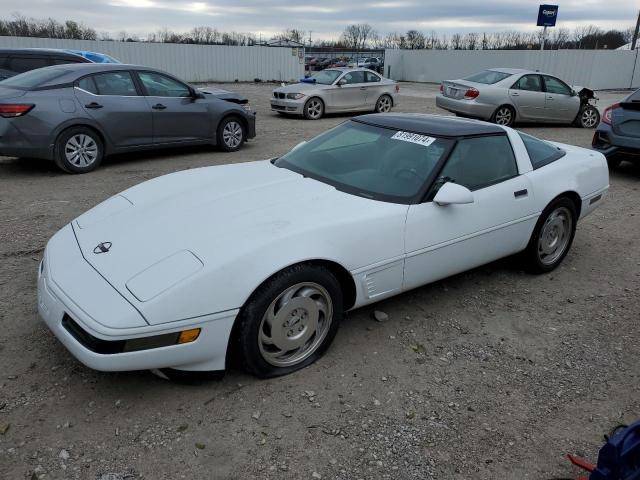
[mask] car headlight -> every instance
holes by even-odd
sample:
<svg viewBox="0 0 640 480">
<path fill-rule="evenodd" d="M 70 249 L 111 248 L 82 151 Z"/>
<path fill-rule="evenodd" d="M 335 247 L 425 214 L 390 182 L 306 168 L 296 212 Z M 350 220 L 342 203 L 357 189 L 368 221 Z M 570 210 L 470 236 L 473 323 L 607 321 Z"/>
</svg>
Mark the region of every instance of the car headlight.
<svg viewBox="0 0 640 480">
<path fill-rule="evenodd" d="M 287 99 L 291 99 L 296 100 L 303 98 L 305 95 L 301 93 L 289 93 L 285 96 L 287 96 Z"/>
<path fill-rule="evenodd" d="M 241 106 L 248 112 L 252 112 L 253 110 L 249 103 L 245 103 Z"/>
</svg>

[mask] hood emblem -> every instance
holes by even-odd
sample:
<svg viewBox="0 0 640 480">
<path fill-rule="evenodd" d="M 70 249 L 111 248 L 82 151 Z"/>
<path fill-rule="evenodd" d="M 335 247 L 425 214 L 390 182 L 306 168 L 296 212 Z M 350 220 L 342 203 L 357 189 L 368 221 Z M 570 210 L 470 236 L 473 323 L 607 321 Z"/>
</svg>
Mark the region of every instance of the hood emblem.
<svg viewBox="0 0 640 480">
<path fill-rule="evenodd" d="M 112 244 L 111 242 L 103 242 L 99 244 L 93 249 L 93 253 L 98 254 L 106 253 L 109 252 L 110 248 L 111 248 Z"/>
</svg>

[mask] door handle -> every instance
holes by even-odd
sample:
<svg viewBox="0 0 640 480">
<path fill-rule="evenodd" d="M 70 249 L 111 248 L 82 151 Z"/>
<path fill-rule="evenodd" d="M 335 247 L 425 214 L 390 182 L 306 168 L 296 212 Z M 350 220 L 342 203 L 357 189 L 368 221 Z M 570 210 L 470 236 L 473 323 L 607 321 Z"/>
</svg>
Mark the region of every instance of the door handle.
<svg viewBox="0 0 640 480">
<path fill-rule="evenodd" d="M 366 90 L 366 87 L 360 87 L 360 90 Z"/>
<path fill-rule="evenodd" d="M 514 192 L 514 197 L 516 198 L 523 197 L 528 195 L 528 190 L 526 189 L 522 189 L 524 190 L 521 190 Z"/>
<path fill-rule="evenodd" d="M 519 96 L 519 93 L 515 92 L 514 92 L 510 95 L 515 96 Z"/>
<path fill-rule="evenodd" d="M 166 106 L 158 103 L 158 104 L 152 106 L 153 109 L 159 110 L 163 110 L 167 108 Z"/>
<path fill-rule="evenodd" d="M 103 108 L 103 105 L 99 104 L 96 102 L 92 102 L 86 105 L 85 104 L 85 108 L 92 109 L 98 109 Z"/>
<path fill-rule="evenodd" d="M 547 96 L 548 101 L 549 100 L 553 100 L 555 98 L 552 96 Z"/>
</svg>

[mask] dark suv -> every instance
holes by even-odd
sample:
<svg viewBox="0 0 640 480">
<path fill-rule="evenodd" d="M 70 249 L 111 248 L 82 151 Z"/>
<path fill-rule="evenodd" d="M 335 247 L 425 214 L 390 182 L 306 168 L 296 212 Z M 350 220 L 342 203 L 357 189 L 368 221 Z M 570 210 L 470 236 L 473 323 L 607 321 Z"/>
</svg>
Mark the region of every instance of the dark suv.
<svg viewBox="0 0 640 480">
<path fill-rule="evenodd" d="M 27 48 L 25 49 L 0 49 L 0 80 L 28 71 L 48 66 L 75 63 L 119 63 L 108 55 L 92 52 L 74 50 L 52 49 Z"/>
</svg>

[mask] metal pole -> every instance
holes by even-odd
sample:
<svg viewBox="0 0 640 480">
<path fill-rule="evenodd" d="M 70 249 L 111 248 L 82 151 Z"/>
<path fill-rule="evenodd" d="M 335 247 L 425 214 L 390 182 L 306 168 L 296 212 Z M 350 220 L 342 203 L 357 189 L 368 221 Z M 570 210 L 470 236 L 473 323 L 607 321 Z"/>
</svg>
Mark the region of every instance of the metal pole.
<svg viewBox="0 0 640 480">
<path fill-rule="evenodd" d="M 547 26 L 544 26 L 543 31 L 541 43 L 541 46 L 540 50 L 544 50 L 545 42 L 547 31 Z"/>
<path fill-rule="evenodd" d="M 635 50 L 638 36 L 640 27 L 640 11 L 639 11 L 636 25 L 631 47 L 632 50 Z"/>
</svg>

